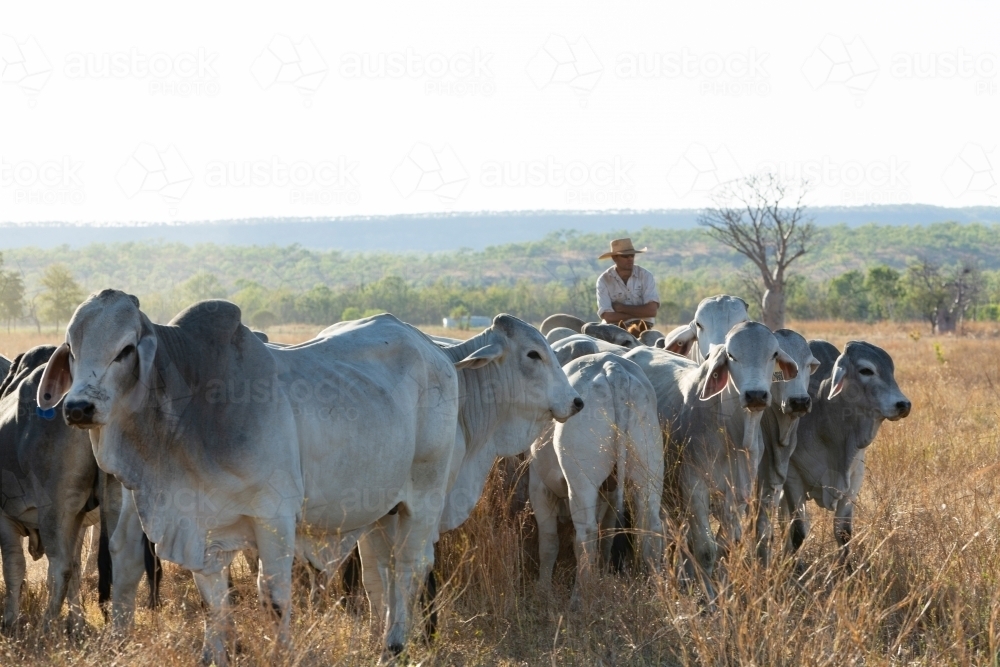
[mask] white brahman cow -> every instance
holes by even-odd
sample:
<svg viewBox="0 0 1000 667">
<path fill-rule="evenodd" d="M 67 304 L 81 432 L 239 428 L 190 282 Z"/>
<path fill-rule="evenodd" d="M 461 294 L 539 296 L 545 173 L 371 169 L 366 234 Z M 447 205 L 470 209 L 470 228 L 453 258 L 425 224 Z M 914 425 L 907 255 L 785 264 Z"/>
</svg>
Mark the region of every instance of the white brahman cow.
<svg viewBox="0 0 1000 667">
<path fill-rule="evenodd" d="M 624 494 L 628 487 L 639 549 L 643 562 L 654 567 L 662 556 L 662 528 L 659 514 L 663 483 L 663 440 L 658 420 L 655 390 L 639 366 L 614 354 L 605 352 L 580 357 L 563 367 L 571 386 L 582 396 L 586 407 L 576 418 L 555 426 L 554 433 L 533 443 L 529 479 L 529 491 L 532 508 L 539 525 L 539 583 L 543 593 L 549 590 L 558 548 L 557 520 L 560 506 L 567 503 L 575 529 L 575 546 L 578 572 L 573 594 L 573 603 L 578 604 L 588 574 L 593 570 L 598 542 L 598 528 L 612 529 L 618 520 L 624 520 Z M 607 533 L 601 536 L 600 547 L 605 561 L 610 557 L 611 539 Z"/>
<path fill-rule="evenodd" d="M 719 295 L 703 299 L 696 310 L 694 318 L 688 325 L 676 328 L 667 334 L 662 344 L 657 346 L 699 362 L 707 358 L 712 345 L 722 344 L 727 334 L 735 325 L 749 320 L 747 303 L 741 298 L 728 295 Z"/>
<path fill-rule="evenodd" d="M 384 644 L 392 652 L 401 651 L 408 633 L 410 608 L 433 560 L 432 544 L 446 491 L 458 417 L 458 386 L 455 366 L 427 336 L 387 314 L 352 322 L 324 337 L 286 348 L 268 347 L 240 323 L 240 308 L 226 301 L 205 301 L 188 308 L 166 326 L 154 324 L 139 310 L 138 299 L 119 291 L 107 290 L 86 299 L 68 324 L 67 339 L 49 361 L 38 392 L 39 407 L 49 410 L 65 396 L 63 410 L 67 423 L 92 430 L 91 439 L 99 466 L 131 490 L 140 519 L 160 556 L 191 570 L 211 613 L 206 625 L 204 660 L 224 664 L 231 635 L 225 568 L 239 549 L 256 547 L 261 562 L 257 585 L 263 602 L 278 615 L 278 644 L 288 645 L 292 563 L 297 533 L 353 541 L 357 533 L 394 511 L 399 523 L 390 545 L 394 568 Z"/>
</svg>

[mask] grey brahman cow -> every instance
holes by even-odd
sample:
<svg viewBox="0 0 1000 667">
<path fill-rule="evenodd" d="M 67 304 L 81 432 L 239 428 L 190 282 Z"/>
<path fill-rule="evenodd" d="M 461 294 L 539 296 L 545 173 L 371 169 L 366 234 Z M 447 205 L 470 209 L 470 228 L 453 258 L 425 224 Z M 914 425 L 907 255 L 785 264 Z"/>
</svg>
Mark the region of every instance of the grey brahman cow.
<svg viewBox="0 0 1000 667">
<path fill-rule="evenodd" d="M 564 327 L 570 329 L 575 333 L 581 333 L 582 328 L 585 323 L 580 318 L 566 314 L 555 314 L 546 318 L 539 327 L 539 329 L 543 335 L 547 335 L 552 329 L 559 327 Z"/>
<path fill-rule="evenodd" d="M 48 559 L 47 587 L 49 597 L 43 622 L 47 628 L 59 617 L 64 601 L 69 601 L 69 629 L 79 629 L 84 622 L 80 603 L 81 551 L 84 529 L 102 519 L 99 553 L 99 601 L 102 607 L 109 597 L 111 583 L 108 550 L 108 531 L 117 521 L 117 512 L 107 511 L 121 492 L 117 482 L 98 469 L 87 435 L 55 419 L 54 411 L 47 413 L 37 410 L 36 393 L 47 362 L 56 348 L 52 346 L 39 346 L 17 356 L 0 387 L 0 548 L 6 592 L 3 619 L 3 627 L 12 628 L 20 614 L 20 596 L 25 578 L 25 563 L 22 538 L 28 536 L 31 556 L 36 560 L 45 554 Z"/>
<path fill-rule="evenodd" d="M 587 323 L 583 325 L 580 333 L 601 340 L 629 349 L 635 348 L 641 344 L 639 340 L 629 332 L 622 328 L 612 324 L 598 323 Z"/>
<path fill-rule="evenodd" d="M 795 361 L 781 349 L 775 336 L 762 323 L 744 322 L 732 327 L 721 345 L 714 345 L 705 361 L 700 363 L 657 348 L 639 347 L 627 353 L 624 358 L 634 361 L 643 369 L 656 391 L 660 425 L 669 439 L 665 466 L 677 483 L 666 482 L 678 494 L 676 510 L 689 525 L 688 538 L 690 553 L 697 565 L 697 571 L 711 604 L 717 598 L 712 578 L 717 561 L 719 546 L 710 526 L 710 516 L 714 515 L 720 523 L 719 536 L 724 550 L 742 538 L 741 517 L 750 500 L 761 452 L 759 422 L 771 399 L 771 385 L 775 369 L 787 380 L 794 379 L 799 371 Z"/>
<path fill-rule="evenodd" d="M 790 458 L 784 490 L 784 503 L 792 518 L 789 547 L 796 551 L 808 533 L 809 525 L 804 503 L 810 498 L 823 508 L 835 512 L 834 534 L 841 551 L 842 563 L 847 556 L 847 545 L 853 533 L 853 505 L 863 483 L 866 448 L 872 443 L 885 420 L 896 421 L 910 415 L 911 403 L 895 383 L 893 359 L 882 349 L 864 341 L 849 341 L 842 352 L 828 342 L 814 339 L 808 346 L 821 365 L 810 381 L 811 412 L 799 418 L 797 445 Z"/>
<path fill-rule="evenodd" d="M 797 434 L 800 418 L 811 410 L 812 403 L 809 394 L 810 377 L 819 367 L 819 361 L 813 356 L 808 343 L 800 334 L 788 329 L 780 329 L 774 333 L 782 350 L 792 357 L 799 369 L 798 375 L 793 379 L 786 381 L 780 371 L 776 371 L 772 387 L 772 403 L 762 415 L 761 424 L 763 451 L 757 475 L 757 500 L 756 535 L 758 556 L 766 567 L 770 560 L 770 548 L 773 531 L 771 520 L 786 480 L 789 461 L 797 443 Z"/>
</svg>

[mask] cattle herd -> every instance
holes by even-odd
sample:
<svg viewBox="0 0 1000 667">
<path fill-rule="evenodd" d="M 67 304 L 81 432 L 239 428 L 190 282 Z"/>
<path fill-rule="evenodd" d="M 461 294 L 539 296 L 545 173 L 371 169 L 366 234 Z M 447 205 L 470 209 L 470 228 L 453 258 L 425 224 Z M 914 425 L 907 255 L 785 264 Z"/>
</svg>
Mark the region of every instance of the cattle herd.
<svg viewBox="0 0 1000 667">
<path fill-rule="evenodd" d="M 835 512 L 834 533 L 844 556 L 853 531 L 853 504 L 863 481 L 865 453 L 883 421 L 905 418 L 912 407 L 895 382 L 892 358 L 871 343 L 852 341 L 843 348 L 750 321 L 744 300 L 723 295 L 702 300 L 692 322 L 665 335 L 647 330 L 638 338 L 620 328 L 554 314 L 537 329 L 514 317 L 499 314 L 488 329 L 466 341 L 429 336 L 388 314 L 333 325 L 311 340 L 291 347 L 273 343 L 242 325 L 240 309 L 225 301 L 199 301 L 164 326 L 148 320 L 134 296 L 108 289 L 90 297 L 74 312 L 63 345 L 36 347 L 0 364 L 0 538 L 5 586 L 4 628 L 16 627 L 25 575 L 24 536 L 32 557 L 48 556 L 46 627 L 57 623 L 67 602 L 71 628 L 83 622 L 79 598 L 83 528 L 100 522 L 99 599 L 116 633 L 128 634 L 143 573 L 156 582 L 159 557 L 191 571 L 207 608 L 203 660 L 225 665 L 234 642 L 227 572 L 237 552 L 252 554 L 261 602 L 275 623 L 279 645 L 289 645 L 293 560 L 332 575 L 358 547 L 365 591 L 387 655 L 400 652 L 416 627 L 421 593 L 433 587 L 434 544 L 470 517 L 496 459 L 529 453 L 529 499 L 539 527 L 539 589 L 548 592 L 558 549 L 557 519 L 568 515 L 574 524 L 577 571 L 570 604 L 578 604 L 598 563 L 611 557 L 613 534 L 631 532 L 637 564 L 654 571 L 671 568 L 710 611 L 720 593 L 719 559 L 739 541 L 752 511 L 757 554 L 765 565 L 771 560 L 773 515 L 780 510 L 791 519 L 786 550 L 797 550 L 808 532 L 807 500 Z"/>
</svg>

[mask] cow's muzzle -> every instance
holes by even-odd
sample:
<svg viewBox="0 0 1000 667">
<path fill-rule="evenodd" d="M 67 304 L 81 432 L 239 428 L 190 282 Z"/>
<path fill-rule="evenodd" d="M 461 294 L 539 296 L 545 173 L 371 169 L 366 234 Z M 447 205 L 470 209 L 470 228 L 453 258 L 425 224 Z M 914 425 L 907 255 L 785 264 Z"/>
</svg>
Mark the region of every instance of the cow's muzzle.
<svg viewBox="0 0 1000 667">
<path fill-rule="evenodd" d="M 896 421 L 905 418 L 910 414 L 912 406 L 911 402 L 908 400 L 902 400 L 895 403 L 896 415 L 888 418 L 891 421 Z"/>
<path fill-rule="evenodd" d="M 584 400 L 578 396 L 573 399 L 570 409 L 565 417 L 561 417 L 552 410 L 551 412 L 555 420 L 561 423 L 565 423 L 569 418 L 579 413 L 584 407 Z"/>
<path fill-rule="evenodd" d="M 769 392 L 765 390 L 748 390 L 744 392 L 744 404 L 746 408 L 752 411 L 759 411 L 765 409 L 769 403 Z"/>
<path fill-rule="evenodd" d="M 782 412 L 787 415 L 802 415 L 810 412 L 811 408 L 811 398 L 807 396 L 805 397 L 790 397 L 783 402 L 782 408 Z"/>
<path fill-rule="evenodd" d="M 79 401 L 67 401 L 63 406 L 64 417 L 67 425 L 83 428 L 90 428 L 96 425 L 94 421 L 95 407 L 93 403 L 89 401 Z"/>
</svg>

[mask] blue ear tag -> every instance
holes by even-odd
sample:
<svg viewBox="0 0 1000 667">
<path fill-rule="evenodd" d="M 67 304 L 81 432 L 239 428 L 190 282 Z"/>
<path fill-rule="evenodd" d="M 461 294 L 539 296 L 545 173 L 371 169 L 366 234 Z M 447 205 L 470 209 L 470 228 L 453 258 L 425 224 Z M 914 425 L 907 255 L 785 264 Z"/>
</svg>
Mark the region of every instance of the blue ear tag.
<svg viewBox="0 0 1000 667">
<path fill-rule="evenodd" d="M 52 421 L 55 417 L 55 407 L 44 410 L 38 406 L 36 406 L 36 414 L 40 417 L 47 420 Z"/>
</svg>

